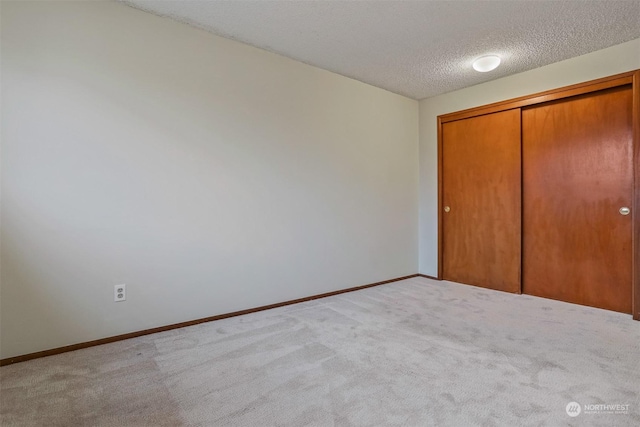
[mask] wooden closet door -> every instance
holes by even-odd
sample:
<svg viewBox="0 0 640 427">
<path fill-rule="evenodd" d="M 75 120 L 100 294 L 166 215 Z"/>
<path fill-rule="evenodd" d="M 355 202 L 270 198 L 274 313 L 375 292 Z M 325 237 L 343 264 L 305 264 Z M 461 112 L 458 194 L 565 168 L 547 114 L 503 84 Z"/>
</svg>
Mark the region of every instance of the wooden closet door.
<svg viewBox="0 0 640 427">
<path fill-rule="evenodd" d="M 443 279 L 509 292 L 520 292 L 521 238 L 521 144 L 520 109 L 515 109 L 446 123 L 442 125 L 442 195 L 443 207 L 442 227 Z"/>
<path fill-rule="evenodd" d="M 632 136 L 632 89 L 628 86 L 593 93 L 527 108 L 522 110 L 523 143 L 523 293 L 627 313 L 631 313 L 632 281 L 632 214 L 622 215 L 619 210 L 624 207 L 632 208 L 633 175 Z"/>
</svg>

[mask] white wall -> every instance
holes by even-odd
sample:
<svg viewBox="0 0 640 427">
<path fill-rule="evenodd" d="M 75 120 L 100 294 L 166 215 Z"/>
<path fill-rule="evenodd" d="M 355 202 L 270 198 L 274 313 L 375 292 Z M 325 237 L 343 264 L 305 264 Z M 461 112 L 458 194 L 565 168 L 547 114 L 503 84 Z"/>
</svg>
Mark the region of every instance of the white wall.
<svg viewBox="0 0 640 427">
<path fill-rule="evenodd" d="M 2 96 L 1 358 L 8 357 L 375 282 L 418 272 L 418 102 L 373 87 L 112 2 L 2 2 Z M 129 299 L 122 303 L 113 303 L 113 285 L 126 282 Z"/>
<path fill-rule="evenodd" d="M 438 260 L 437 244 L 437 116 L 478 106 L 591 80 L 640 68 L 640 38 L 626 43 L 522 73 L 420 101 L 420 268 L 420 273 L 436 277 Z"/>
</svg>

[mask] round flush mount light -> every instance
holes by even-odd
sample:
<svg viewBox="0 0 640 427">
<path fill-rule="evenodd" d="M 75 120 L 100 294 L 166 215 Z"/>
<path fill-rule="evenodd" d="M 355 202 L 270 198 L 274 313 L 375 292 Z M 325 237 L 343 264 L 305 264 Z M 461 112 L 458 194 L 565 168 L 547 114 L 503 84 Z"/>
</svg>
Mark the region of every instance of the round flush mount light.
<svg viewBox="0 0 640 427">
<path fill-rule="evenodd" d="M 473 67 L 476 71 L 481 72 L 487 72 L 493 70 L 498 67 L 501 61 L 500 57 L 493 55 L 486 55 L 488 56 L 483 56 L 477 59 L 473 63 Z"/>
</svg>

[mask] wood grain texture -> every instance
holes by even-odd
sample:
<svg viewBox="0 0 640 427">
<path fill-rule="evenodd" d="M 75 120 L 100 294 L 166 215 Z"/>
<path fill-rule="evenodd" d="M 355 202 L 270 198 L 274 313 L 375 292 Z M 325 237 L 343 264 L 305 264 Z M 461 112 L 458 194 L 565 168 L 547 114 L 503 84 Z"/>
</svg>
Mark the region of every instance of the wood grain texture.
<svg viewBox="0 0 640 427">
<path fill-rule="evenodd" d="M 437 213 L 438 229 L 437 239 L 438 250 L 437 279 L 442 281 L 443 277 L 443 214 L 444 216 L 443 207 L 443 148 L 443 123 L 440 117 L 438 117 L 437 122 L 438 150 L 437 154 L 438 168 L 438 209 Z"/>
<path fill-rule="evenodd" d="M 632 215 L 623 216 L 618 212 L 621 206 L 631 207 L 633 201 L 632 90 L 628 85 L 522 109 L 523 172 L 523 291 L 528 294 L 623 312 L 631 314 L 632 244 Z"/>
<path fill-rule="evenodd" d="M 520 108 L 593 92 L 597 91 L 629 84 L 633 82 L 634 72 L 627 72 L 569 86 L 550 90 L 534 94 L 472 108 L 439 116 L 439 120 L 443 123 L 512 109 Z"/>
<path fill-rule="evenodd" d="M 443 238 L 443 278 L 447 280 L 515 293 L 520 292 L 521 238 L 521 191 L 520 110 L 516 109 L 442 124 L 442 161 L 443 205 L 451 207 L 449 213 L 441 211 Z"/>
<path fill-rule="evenodd" d="M 640 320 L 640 70 L 635 70 L 633 77 L 633 104 L 632 108 L 633 134 L 634 183 L 634 198 L 632 211 L 633 223 L 633 252 L 632 281 L 633 304 L 632 311 L 634 320 Z"/>
</svg>

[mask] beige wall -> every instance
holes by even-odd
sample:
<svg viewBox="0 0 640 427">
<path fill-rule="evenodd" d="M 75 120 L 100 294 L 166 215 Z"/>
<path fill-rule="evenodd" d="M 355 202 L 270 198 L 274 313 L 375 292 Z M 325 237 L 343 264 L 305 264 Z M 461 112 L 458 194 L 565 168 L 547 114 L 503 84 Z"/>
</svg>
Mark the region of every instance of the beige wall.
<svg viewBox="0 0 640 427">
<path fill-rule="evenodd" d="M 437 116 L 443 114 L 522 96 L 599 78 L 640 68 L 640 38 L 626 43 L 533 70 L 420 101 L 420 273 L 436 277 L 438 259 L 437 244 Z"/>
<path fill-rule="evenodd" d="M 418 102 L 379 89 L 112 2 L 2 2 L 2 63 L 1 352 L 2 358 L 312 295 L 416 273 L 418 257 Z M 127 283 L 128 301 L 113 303 L 113 285 Z"/>
</svg>

